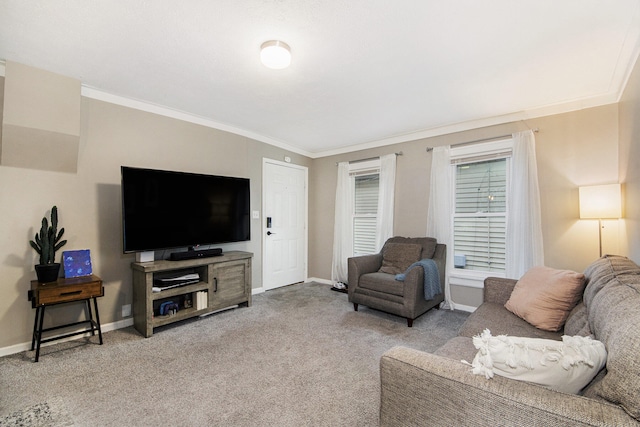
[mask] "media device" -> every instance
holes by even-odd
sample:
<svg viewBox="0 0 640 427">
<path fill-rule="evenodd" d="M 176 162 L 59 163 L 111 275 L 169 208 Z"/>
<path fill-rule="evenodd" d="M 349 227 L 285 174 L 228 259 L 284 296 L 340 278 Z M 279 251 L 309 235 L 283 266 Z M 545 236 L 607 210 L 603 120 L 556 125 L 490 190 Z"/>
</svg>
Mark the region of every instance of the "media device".
<svg viewBox="0 0 640 427">
<path fill-rule="evenodd" d="M 121 166 L 122 202 L 123 249 L 124 253 L 136 252 L 246 241 L 250 240 L 250 198 L 249 179 L 243 178 L 211 175 Z M 222 251 L 218 248 L 201 251 L 189 251 L 183 255 L 177 255 L 175 259 L 184 259 L 218 255 Z"/>
<path fill-rule="evenodd" d="M 186 252 L 173 252 L 170 256 L 170 260 L 175 261 L 191 259 L 210 257 L 222 255 L 222 248 L 212 248 L 210 249 L 194 250 L 190 250 Z"/>
</svg>

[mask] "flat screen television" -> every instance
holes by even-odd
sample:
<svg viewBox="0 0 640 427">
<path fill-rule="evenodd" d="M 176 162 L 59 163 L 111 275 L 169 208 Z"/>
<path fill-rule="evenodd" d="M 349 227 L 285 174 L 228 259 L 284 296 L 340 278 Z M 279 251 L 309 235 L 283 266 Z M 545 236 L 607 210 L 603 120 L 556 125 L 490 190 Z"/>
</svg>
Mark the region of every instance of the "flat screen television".
<svg viewBox="0 0 640 427">
<path fill-rule="evenodd" d="M 121 166 L 122 200 L 123 251 L 126 253 L 246 241 L 250 240 L 250 196 L 249 179 Z"/>
</svg>

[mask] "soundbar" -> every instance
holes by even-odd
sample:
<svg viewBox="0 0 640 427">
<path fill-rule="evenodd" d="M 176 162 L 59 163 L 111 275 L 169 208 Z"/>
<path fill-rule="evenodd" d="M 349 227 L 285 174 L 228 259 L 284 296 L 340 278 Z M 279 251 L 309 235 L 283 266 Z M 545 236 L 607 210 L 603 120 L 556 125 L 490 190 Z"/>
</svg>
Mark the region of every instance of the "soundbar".
<svg viewBox="0 0 640 427">
<path fill-rule="evenodd" d="M 184 252 L 174 252 L 170 254 L 170 260 L 172 261 L 187 260 L 191 259 L 204 258 L 218 256 L 222 255 L 222 248 L 214 248 L 212 249 L 195 250 L 191 250 Z"/>
</svg>

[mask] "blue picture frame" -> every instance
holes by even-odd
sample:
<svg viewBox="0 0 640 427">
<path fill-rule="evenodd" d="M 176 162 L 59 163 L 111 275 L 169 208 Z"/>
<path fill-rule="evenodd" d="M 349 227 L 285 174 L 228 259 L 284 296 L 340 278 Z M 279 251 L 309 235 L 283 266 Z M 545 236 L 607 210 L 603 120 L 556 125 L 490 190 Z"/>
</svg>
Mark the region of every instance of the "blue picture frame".
<svg viewBox="0 0 640 427">
<path fill-rule="evenodd" d="M 69 278 L 87 276 L 92 274 L 92 267 L 90 254 L 90 250 L 86 249 L 84 250 L 64 251 L 62 254 L 65 278 Z"/>
</svg>

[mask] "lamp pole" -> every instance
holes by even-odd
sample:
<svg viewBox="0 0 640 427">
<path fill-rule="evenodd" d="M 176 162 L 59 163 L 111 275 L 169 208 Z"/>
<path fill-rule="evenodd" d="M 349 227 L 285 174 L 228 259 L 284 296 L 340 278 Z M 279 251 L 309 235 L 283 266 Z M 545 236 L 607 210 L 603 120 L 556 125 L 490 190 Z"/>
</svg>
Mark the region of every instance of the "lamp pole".
<svg viewBox="0 0 640 427">
<path fill-rule="evenodd" d="M 599 257 L 602 257 L 602 229 L 603 227 L 601 218 L 598 219 L 599 223 Z"/>
</svg>

